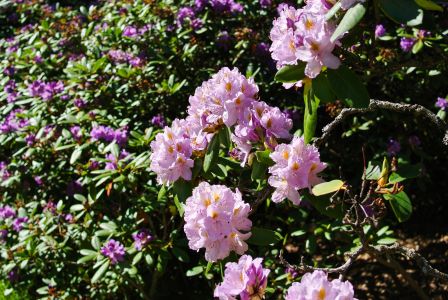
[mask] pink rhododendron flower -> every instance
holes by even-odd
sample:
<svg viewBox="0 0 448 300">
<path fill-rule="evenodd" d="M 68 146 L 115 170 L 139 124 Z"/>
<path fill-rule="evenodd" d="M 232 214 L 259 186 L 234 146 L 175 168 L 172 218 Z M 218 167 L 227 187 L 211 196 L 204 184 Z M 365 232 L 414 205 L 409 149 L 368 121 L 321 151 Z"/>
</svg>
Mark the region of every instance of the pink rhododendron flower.
<svg viewBox="0 0 448 300">
<path fill-rule="evenodd" d="M 241 255 L 249 248 L 245 241 L 251 236 L 250 230 L 253 223 L 248 218 L 248 214 L 250 210 L 250 206 L 242 200 L 242 194 L 237 190 L 233 192 L 225 186 L 221 185 L 211 185 L 206 182 L 201 182 L 193 191 L 193 195 L 186 200 L 185 212 L 184 216 L 185 222 L 184 230 L 189 241 L 189 247 L 195 251 L 205 247 L 205 259 L 208 261 L 215 261 L 223 259 L 229 255 L 232 250 Z"/>
<path fill-rule="evenodd" d="M 199 120 L 202 126 L 214 125 L 223 123 L 230 127 L 241 120 L 246 119 L 249 113 L 249 109 L 252 103 L 255 99 L 258 92 L 258 87 L 254 82 L 252 78 L 248 79 L 239 72 L 237 68 L 231 69 L 224 67 L 209 80 L 204 82 L 201 86 L 197 88 L 194 95 L 189 98 L 190 105 L 188 109 L 189 115 Z"/>
<path fill-rule="evenodd" d="M 307 273 L 302 277 L 301 282 L 295 282 L 288 290 L 285 300 L 323 300 L 327 299 L 336 300 L 355 300 L 353 287 L 351 283 L 347 281 L 343 282 L 338 279 L 332 281 L 328 281 L 327 274 L 322 271 L 315 271 L 312 273 Z"/>
<path fill-rule="evenodd" d="M 157 174 L 157 180 L 159 184 L 171 184 L 181 177 L 186 180 L 191 180 L 192 173 L 191 170 L 195 162 L 191 159 L 192 149 L 189 138 L 185 136 L 185 128 L 180 125 L 181 120 L 176 119 L 173 123 L 171 128 L 167 127 L 164 128 L 164 132 L 156 135 L 155 140 L 151 142 L 151 147 L 152 153 L 150 158 L 151 160 L 150 169 Z"/>
<path fill-rule="evenodd" d="M 269 168 L 270 176 L 267 183 L 276 188 L 271 199 L 277 203 L 283 201 L 286 197 L 296 205 L 300 205 L 300 196 L 298 191 L 305 188 L 309 189 L 322 181 L 317 174 L 326 168 L 326 164 L 321 162 L 319 153 L 316 147 L 310 145 L 306 145 L 302 137 L 295 137 L 290 144 L 281 144 L 276 147 L 274 152 L 269 155 L 276 164 Z"/>
<path fill-rule="evenodd" d="M 322 0 L 307 1 L 307 5 L 300 9 L 296 9 L 286 5 L 280 12 L 280 17 L 273 21 L 273 27 L 270 34 L 272 42 L 270 49 L 272 53 L 272 58 L 277 61 L 277 69 L 287 65 L 297 65 L 299 60 L 307 63 L 305 71 L 305 75 L 311 78 L 315 78 L 324 66 L 334 69 L 338 68 L 340 64 L 339 59 L 331 53 L 338 42 L 331 42 L 330 39 L 335 29 L 333 22 L 325 20 L 325 15 L 329 8 L 328 2 Z M 289 88 L 294 84 L 289 84 L 284 87 Z"/>
<path fill-rule="evenodd" d="M 214 297 L 217 297 L 221 300 L 231 300 L 236 299 L 237 295 L 242 300 L 259 299 L 263 299 L 267 283 L 267 277 L 270 272 L 270 269 L 264 269 L 262 265 L 262 258 L 253 259 L 250 255 L 242 255 L 239 260 L 238 263 L 232 262 L 227 263 L 223 282 L 215 288 Z"/>
</svg>

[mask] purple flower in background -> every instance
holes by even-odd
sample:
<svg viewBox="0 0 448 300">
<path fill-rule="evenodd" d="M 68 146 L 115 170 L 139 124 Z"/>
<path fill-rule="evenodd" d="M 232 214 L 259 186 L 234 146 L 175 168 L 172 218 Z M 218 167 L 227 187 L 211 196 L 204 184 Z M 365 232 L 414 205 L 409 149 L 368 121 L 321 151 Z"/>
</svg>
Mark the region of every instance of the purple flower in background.
<svg viewBox="0 0 448 300">
<path fill-rule="evenodd" d="M 69 213 L 70 214 L 66 214 L 64 218 L 65 221 L 69 223 L 72 223 L 74 219 L 73 215 Z"/>
<path fill-rule="evenodd" d="M 208 4 L 208 0 L 195 0 L 195 9 L 196 11 L 200 11 Z"/>
<path fill-rule="evenodd" d="M 7 66 L 9 67 L 5 67 L 5 70 L 4 68 L 3 72 L 6 76 L 13 77 L 15 73 L 15 68 L 12 66 Z"/>
<path fill-rule="evenodd" d="M 118 161 L 116 157 L 112 154 L 111 153 L 106 155 L 106 159 L 107 161 L 105 167 L 106 170 L 116 170 L 118 166 Z"/>
<path fill-rule="evenodd" d="M 243 10 L 243 6 L 239 3 L 237 3 L 233 0 L 210 0 L 210 4 L 213 10 L 217 12 L 225 12 L 223 13 L 229 12 L 233 12 L 231 13 L 238 12 L 242 12 Z"/>
<path fill-rule="evenodd" d="M 285 273 L 288 274 L 288 277 L 290 280 L 295 278 L 299 275 L 297 271 L 293 268 L 291 267 L 289 267 L 285 269 Z"/>
<path fill-rule="evenodd" d="M 40 186 L 41 185 L 43 184 L 43 181 L 41 177 L 39 176 L 35 176 L 34 179 L 35 183 Z"/>
<path fill-rule="evenodd" d="M 127 128 L 114 130 L 113 129 L 107 126 L 100 125 L 96 127 L 95 127 L 91 130 L 90 135 L 93 140 L 103 140 L 107 142 L 111 142 L 114 140 L 118 143 L 116 144 L 122 145 L 126 144 L 128 136 Z"/>
<path fill-rule="evenodd" d="M 14 268 L 14 269 L 10 271 L 7 275 L 8 279 L 10 282 L 11 283 L 16 282 L 19 278 L 17 268 Z"/>
<path fill-rule="evenodd" d="M 27 223 L 28 221 L 28 217 L 19 217 L 15 219 L 12 224 L 13 228 L 16 232 L 20 232 L 23 228 L 24 227 L 24 223 Z"/>
<path fill-rule="evenodd" d="M 132 26 L 126 26 L 123 32 L 123 36 L 129 37 L 130 38 L 134 38 L 138 36 L 138 31 L 136 27 Z"/>
<path fill-rule="evenodd" d="M 267 43 L 261 42 L 255 48 L 255 53 L 257 56 L 264 57 L 269 56 L 270 52 L 269 51 L 269 47 L 270 47 Z"/>
<path fill-rule="evenodd" d="M 135 245 L 135 249 L 139 251 L 141 251 L 149 242 L 153 240 L 153 236 L 150 234 L 149 230 L 145 229 L 141 229 L 138 233 L 132 234 L 132 238 L 134 239 Z"/>
<path fill-rule="evenodd" d="M 101 248 L 101 254 L 109 258 L 111 262 L 111 264 L 115 264 L 124 260 L 125 251 L 124 247 L 121 243 L 111 239 Z"/>
<path fill-rule="evenodd" d="M 42 57 L 40 55 L 36 55 L 33 60 L 38 64 L 41 64 L 43 61 Z"/>
<path fill-rule="evenodd" d="M 129 59 L 129 64 L 134 67 L 141 67 L 145 64 L 145 60 L 142 57 L 136 56 Z"/>
<path fill-rule="evenodd" d="M 415 38 L 408 38 L 403 37 L 400 41 L 400 45 L 401 49 L 405 52 L 410 52 L 415 42 Z"/>
<path fill-rule="evenodd" d="M 94 160 L 90 160 L 89 163 L 89 170 L 95 170 L 99 168 L 100 164 L 99 162 Z"/>
<path fill-rule="evenodd" d="M 73 102 L 75 106 L 76 107 L 80 109 L 85 107 L 87 104 L 84 100 L 80 98 L 75 98 Z"/>
<path fill-rule="evenodd" d="M 202 28 L 203 24 L 203 21 L 201 19 L 197 18 L 196 18 L 192 20 L 191 21 L 191 25 L 190 23 L 191 27 L 195 30 L 199 30 L 198 29 Z"/>
<path fill-rule="evenodd" d="M 35 143 L 36 139 L 36 135 L 34 134 L 30 134 L 32 133 L 28 134 L 25 138 L 25 142 L 26 142 L 28 146 L 32 146 Z"/>
<path fill-rule="evenodd" d="M 184 7 L 180 8 L 177 14 L 177 20 L 178 26 L 182 25 L 184 23 L 185 19 L 189 19 L 191 20 L 195 18 L 195 14 L 194 10 L 190 7 Z"/>
<path fill-rule="evenodd" d="M 159 114 L 156 115 L 152 117 L 151 121 L 152 125 L 156 126 L 157 127 L 164 128 L 162 127 L 166 126 L 166 121 L 163 115 L 159 113 Z"/>
<path fill-rule="evenodd" d="M 73 138 L 77 141 L 79 141 L 82 137 L 81 129 L 80 126 L 75 125 L 70 128 L 70 132 L 71 132 Z"/>
<path fill-rule="evenodd" d="M 217 38 L 217 46 L 223 48 L 227 50 L 228 49 L 230 44 L 231 38 L 228 32 L 227 31 L 223 31 L 221 32 L 220 32 Z"/>
<path fill-rule="evenodd" d="M 441 109 L 446 111 L 447 109 L 448 111 L 448 100 L 445 98 L 439 97 L 438 96 L 437 101 L 435 105 Z"/>
<path fill-rule="evenodd" d="M 260 6 L 264 8 L 268 7 L 272 5 L 272 1 L 270 0 L 259 0 Z"/>
<path fill-rule="evenodd" d="M 66 192 L 68 196 L 72 196 L 75 194 L 80 194 L 82 191 L 82 183 L 78 180 L 73 180 L 67 184 Z"/>
<path fill-rule="evenodd" d="M 0 229 L 0 242 L 5 240 L 8 234 L 8 231 L 6 229 L 2 229 L 1 231 Z"/>
<path fill-rule="evenodd" d="M 398 151 L 399 153 L 401 149 L 401 146 L 399 142 L 393 139 L 389 139 L 387 149 L 388 155 L 392 156 L 397 155 Z"/>
<path fill-rule="evenodd" d="M 7 169 L 8 166 L 6 162 L 2 161 L 0 161 L 0 179 L 2 179 L 4 181 L 8 179 L 11 175 L 9 171 Z"/>
<path fill-rule="evenodd" d="M 20 114 L 24 113 L 23 109 L 15 109 L 8 114 L 2 124 L 0 124 L 0 133 L 8 133 L 17 131 L 29 125 L 29 121 L 26 119 L 20 117 Z"/>
<path fill-rule="evenodd" d="M 375 28 L 375 37 L 377 38 L 381 37 L 385 35 L 386 31 L 385 27 L 381 24 L 377 24 Z"/>
<path fill-rule="evenodd" d="M 48 211 L 49 212 L 52 214 L 55 214 L 56 212 L 56 206 L 54 202 L 52 201 L 48 201 L 44 207 L 43 206 L 43 211 L 46 212 Z"/>
<path fill-rule="evenodd" d="M 45 89 L 45 83 L 39 80 L 37 80 L 28 85 L 28 89 L 30 96 L 35 97 L 37 97 L 44 93 Z"/>
<path fill-rule="evenodd" d="M 414 135 L 411 135 L 408 139 L 409 144 L 414 147 L 419 147 L 421 145 L 421 141 L 418 136 Z"/>
<path fill-rule="evenodd" d="M 8 205 L 0 207 L 0 219 L 4 220 L 2 219 L 12 218 L 16 216 L 16 213 L 14 209 Z"/>
<path fill-rule="evenodd" d="M 70 95 L 66 94 L 65 95 L 61 95 L 60 98 L 61 100 L 66 101 L 70 99 Z"/>
</svg>

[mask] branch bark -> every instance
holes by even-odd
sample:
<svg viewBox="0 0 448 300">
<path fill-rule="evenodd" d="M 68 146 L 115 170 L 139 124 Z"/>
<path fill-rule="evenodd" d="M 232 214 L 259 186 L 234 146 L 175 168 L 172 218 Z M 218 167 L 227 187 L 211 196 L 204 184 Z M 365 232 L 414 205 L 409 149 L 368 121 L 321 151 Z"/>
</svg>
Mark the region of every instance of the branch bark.
<svg viewBox="0 0 448 300">
<path fill-rule="evenodd" d="M 431 111 L 420 105 L 414 104 L 403 104 L 371 99 L 368 108 L 344 108 L 338 116 L 329 124 L 324 127 L 322 131 L 322 136 L 314 141 L 314 145 L 318 147 L 328 140 L 330 134 L 350 116 L 360 114 L 379 111 L 390 111 L 402 114 L 412 115 L 416 118 L 428 122 L 440 132 L 443 137 L 441 142 L 446 146 L 448 146 L 448 125 Z"/>
</svg>

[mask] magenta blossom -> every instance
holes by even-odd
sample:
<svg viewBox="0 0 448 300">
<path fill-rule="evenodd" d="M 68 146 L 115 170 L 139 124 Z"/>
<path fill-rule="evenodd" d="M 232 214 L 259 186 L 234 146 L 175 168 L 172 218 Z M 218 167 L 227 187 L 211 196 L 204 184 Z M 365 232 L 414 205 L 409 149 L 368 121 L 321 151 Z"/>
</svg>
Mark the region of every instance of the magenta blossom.
<svg viewBox="0 0 448 300">
<path fill-rule="evenodd" d="M 109 241 L 105 243 L 103 247 L 101 249 L 101 254 L 109 258 L 110 261 L 112 265 L 116 264 L 124 260 L 125 250 L 123 245 L 119 242 L 112 239 L 109 240 Z"/>
<path fill-rule="evenodd" d="M 136 250 L 140 251 L 150 242 L 155 238 L 150 234 L 149 230 L 145 229 L 141 229 L 136 233 L 132 234 L 132 238 L 134 239 L 134 245 Z"/>
<path fill-rule="evenodd" d="M 262 299 L 264 298 L 265 291 L 267 284 L 267 277 L 270 273 L 270 269 L 264 269 L 262 265 L 262 258 L 253 259 L 250 255 L 242 255 L 237 263 L 231 262 L 227 263 L 223 282 L 215 288 L 214 296 L 219 298 L 221 300 L 232 300 L 239 296 L 241 300 Z"/>
</svg>

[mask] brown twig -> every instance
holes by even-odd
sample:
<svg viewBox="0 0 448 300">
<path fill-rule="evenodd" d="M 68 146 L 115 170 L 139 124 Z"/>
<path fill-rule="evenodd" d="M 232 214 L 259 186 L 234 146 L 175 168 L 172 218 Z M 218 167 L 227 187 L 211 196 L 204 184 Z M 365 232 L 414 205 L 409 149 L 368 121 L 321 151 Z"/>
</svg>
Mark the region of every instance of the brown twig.
<svg viewBox="0 0 448 300">
<path fill-rule="evenodd" d="M 413 104 L 403 104 L 371 99 L 368 108 L 344 108 L 338 116 L 329 124 L 324 127 L 322 131 L 322 136 L 314 141 L 315 146 L 319 147 L 321 145 L 328 139 L 332 131 L 345 121 L 349 116 L 384 110 L 412 115 L 419 119 L 427 121 L 435 127 L 443 135 L 442 142 L 445 146 L 448 146 L 448 127 L 446 123 L 435 115 L 435 114 L 421 105 Z"/>
</svg>

